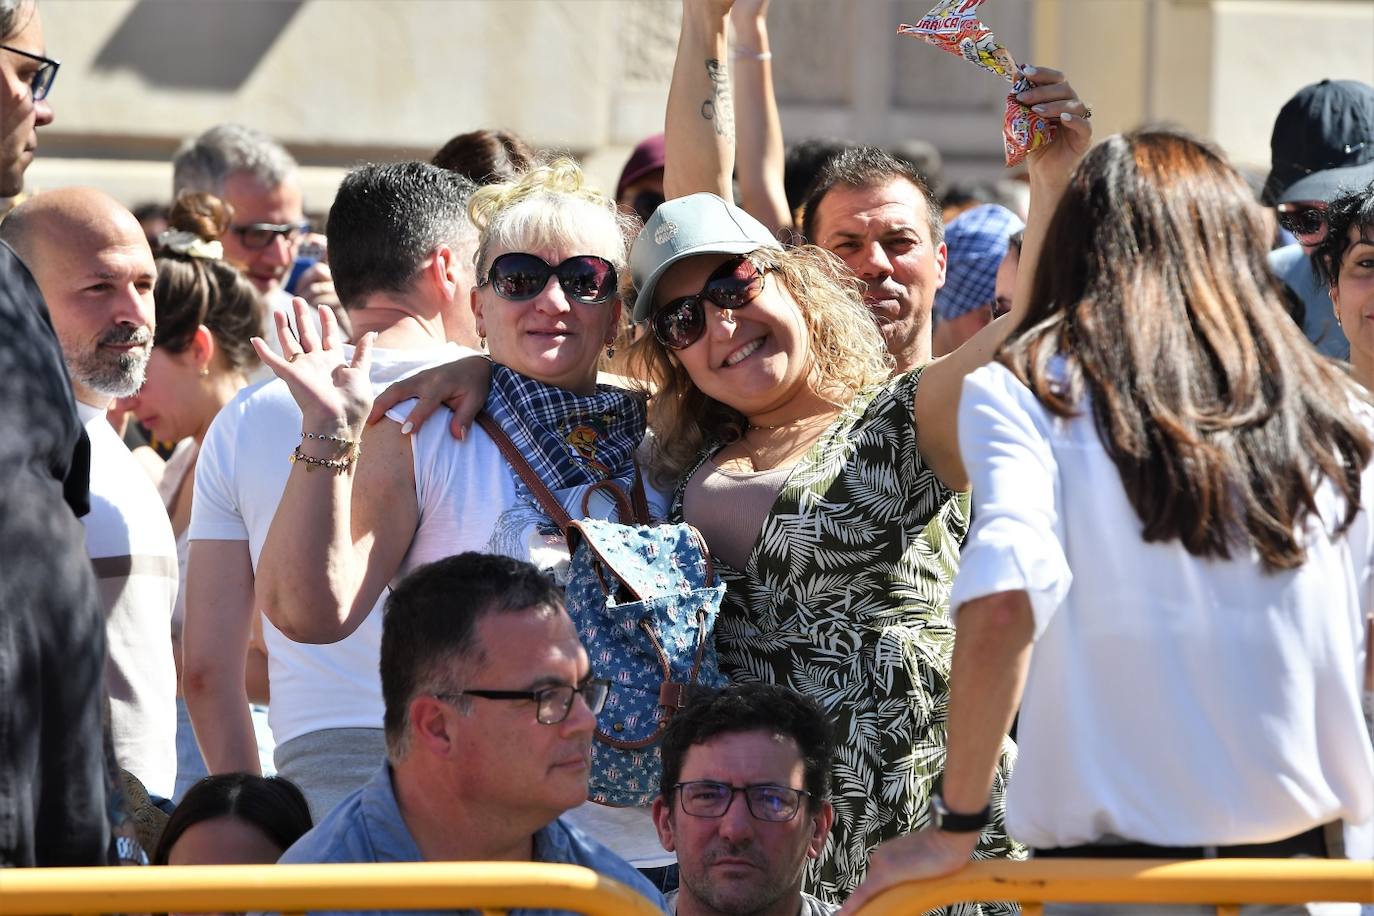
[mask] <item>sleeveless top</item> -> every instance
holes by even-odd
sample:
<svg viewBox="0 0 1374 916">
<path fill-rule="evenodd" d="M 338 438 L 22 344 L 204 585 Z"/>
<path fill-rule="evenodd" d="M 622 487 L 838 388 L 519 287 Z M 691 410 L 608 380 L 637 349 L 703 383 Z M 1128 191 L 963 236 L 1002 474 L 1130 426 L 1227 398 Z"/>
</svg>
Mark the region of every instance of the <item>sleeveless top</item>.
<svg viewBox="0 0 1374 916">
<path fill-rule="evenodd" d="M 822 856 L 810 865 L 805 890 L 825 900 L 839 902 L 861 882 L 870 852 L 882 841 L 920 829 L 928 820 L 929 798 L 944 768 L 949 691 L 948 680 L 954 637 L 947 604 L 969 518 L 969 496 L 946 487 L 926 465 L 917 448 L 912 406 L 922 368 L 860 392 L 790 471 L 742 571 L 717 563 L 727 590 L 715 633 L 722 670 L 732 681 L 782 684 L 817 701 L 832 720 L 838 750 L 831 782 L 836 821 Z M 1006 837 L 1003 821 L 1005 779 L 1015 750 L 1008 739 L 993 787 L 993 821 L 981 836 L 977 857 L 1005 856 L 1020 849 Z M 707 447 L 679 486 L 671 507 L 672 518 L 681 520 L 685 483 L 721 444 Z M 970 904 L 952 908 L 956 913 L 1011 912 L 1005 904 Z"/>
</svg>

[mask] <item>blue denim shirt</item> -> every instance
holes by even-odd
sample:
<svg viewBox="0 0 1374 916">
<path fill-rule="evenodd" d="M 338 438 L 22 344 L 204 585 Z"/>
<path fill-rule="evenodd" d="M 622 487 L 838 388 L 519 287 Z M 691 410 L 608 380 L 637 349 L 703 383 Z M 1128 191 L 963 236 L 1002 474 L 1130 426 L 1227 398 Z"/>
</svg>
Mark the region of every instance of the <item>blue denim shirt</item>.
<svg viewBox="0 0 1374 916">
<path fill-rule="evenodd" d="M 368 783 L 348 796 L 319 823 L 288 849 L 279 860 L 280 864 L 388 862 L 418 862 L 424 860 L 402 817 L 393 789 L 389 764 L 384 764 Z M 666 913 L 667 909 L 663 898 L 635 868 L 574 827 L 558 818 L 534 834 L 534 861 L 583 866 L 624 884 L 641 893 Z M 553 916 L 564 911 L 542 910 L 513 910 L 526 916 Z"/>
</svg>

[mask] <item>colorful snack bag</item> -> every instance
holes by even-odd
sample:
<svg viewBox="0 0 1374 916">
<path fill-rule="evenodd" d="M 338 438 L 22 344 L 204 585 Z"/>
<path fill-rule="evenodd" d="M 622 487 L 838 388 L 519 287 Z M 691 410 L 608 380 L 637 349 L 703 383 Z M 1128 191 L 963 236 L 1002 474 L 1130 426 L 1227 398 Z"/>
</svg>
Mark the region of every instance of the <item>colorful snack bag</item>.
<svg viewBox="0 0 1374 916">
<path fill-rule="evenodd" d="M 1004 117 L 1003 136 L 1007 167 L 1020 163 L 1029 151 L 1040 148 L 1053 138 L 1058 123 L 1034 112 L 1016 100 L 1016 95 L 1031 85 L 1018 71 L 1012 55 L 997 40 L 989 28 L 978 19 L 977 9 L 985 0 L 942 0 L 915 25 L 903 24 L 898 27 L 898 34 L 913 36 L 982 67 L 1012 83 Z"/>
</svg>

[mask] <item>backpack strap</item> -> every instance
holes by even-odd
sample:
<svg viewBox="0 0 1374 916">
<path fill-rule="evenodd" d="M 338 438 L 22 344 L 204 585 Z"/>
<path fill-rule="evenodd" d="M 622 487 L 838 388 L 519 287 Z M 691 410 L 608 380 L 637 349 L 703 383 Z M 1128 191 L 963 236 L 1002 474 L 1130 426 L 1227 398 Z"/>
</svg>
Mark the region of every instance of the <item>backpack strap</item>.
<svg viewBox="0 0 1374 916">
<path fill-rule="evenodd" d="M 502 428 L 487 412 L 481 411 L 476 419 L 496 445 L 503 456 L 517 474 L 529 488 L 550 518 L 566 535 L 573 521 L 562 504 L 539 477 Z"/>
</svg>

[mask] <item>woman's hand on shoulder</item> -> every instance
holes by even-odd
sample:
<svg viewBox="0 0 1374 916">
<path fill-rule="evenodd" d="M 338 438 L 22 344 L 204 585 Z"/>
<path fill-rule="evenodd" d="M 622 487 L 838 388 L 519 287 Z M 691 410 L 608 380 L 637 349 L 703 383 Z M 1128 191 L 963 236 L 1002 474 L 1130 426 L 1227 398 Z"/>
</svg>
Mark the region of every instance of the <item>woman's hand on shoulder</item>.
<svg viewBox="0 0 1374 916">
<path fill-rule="evenodd" d="M 426 369 L 393 384 L 379 395 L 367 421 L 368 425 L 377 424 L 393 406 L 417 398 L 417 403 L 401 427 L 401 432 L 407 435 L 420 428 L 439 407 L 446 406 L 453 412 L 449 430 L 455 439 L 463 440 L 484 404 L 491 385 L 492 361 L 484 356 L 472 355 Z"/>
<path fill-rule="evenodd" d="M 312 307 L 301 297 L 292 301 L 296 328 L 294 332 L 286 315 L 279 311 L 274 315 L 282 356 L 272 350 L 262 338 L 253 338 L 252 343 L 260 358 L 288 387 L 301 410 L 306 429 L 315 432 L 339 431 L 348 438 L 356 439 L 372 405 L 372 388 L 370 378 L 371 351 L 375 334 L 365 335 L 357 344 L 351 361 L 346 358 L 341 335 L 332 310 L 324 305 L 317 309 L 320 328 L 318 335 L 309 314 Z"/>
</svg>

